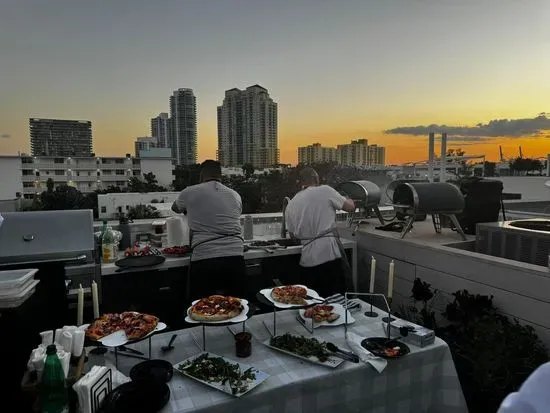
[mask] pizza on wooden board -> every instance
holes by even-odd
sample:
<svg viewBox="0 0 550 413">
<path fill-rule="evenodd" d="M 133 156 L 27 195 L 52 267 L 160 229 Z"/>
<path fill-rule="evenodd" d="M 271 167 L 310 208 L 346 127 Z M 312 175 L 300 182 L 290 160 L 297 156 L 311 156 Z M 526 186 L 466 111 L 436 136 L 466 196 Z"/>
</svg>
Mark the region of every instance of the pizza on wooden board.
<svg viewBox="0 0 550 413">
<path fill-rule="evenodd" d="M 316 305 L 316 306 L 306 309 L 304 313 L 304 318 L 312 318 L 316 322 L 321 322 L 326 321 L 331 323 L 337 320 L 341 316 L 334 312 L 334 306 L 328 305 Z"/>
<path fill-rule="evenodd" d="M 193 305 L 189 311 L 190 318 L 197 321 L 204 321 L 208 322 L 229 320 L 241 314 L 244 308 L 239 298 L 229 296 L 213 295 L 199 300 Z"/>
<path fill-rule="evenodd" d="M 271 296 L 275 302 L 279 302 L 284 304 L 303 305 L 307 305 L 308 303 L 305 297 L 307 296 L 307 289 L 301 286 L 287 285 L 273 288 L 271 292 Z"/>
<path fill-rule="evenodd" d="M 129 340 L 136 340 L 144 337 L 151 332 L 157 327 L 159 321 L 157 317 L 152 315 L 135 312 L 125 312 L 123 313 L 110 313 L 104 314 L 92 322 L 86 330 L 86 336 L 93 340 L 99 340 L 117 331 L 124 330 Z"/>
</svg>

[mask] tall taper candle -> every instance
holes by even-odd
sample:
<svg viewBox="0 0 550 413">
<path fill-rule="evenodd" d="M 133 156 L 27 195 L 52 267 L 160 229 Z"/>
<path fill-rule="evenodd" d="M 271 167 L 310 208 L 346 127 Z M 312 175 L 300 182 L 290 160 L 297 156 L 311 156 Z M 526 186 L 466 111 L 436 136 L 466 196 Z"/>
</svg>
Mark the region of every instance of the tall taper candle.
<svg viewBox="0 0 550 413">
<path fill-rule="evenodd" d="M 99 310 L 98 293 L 97 284 L 94 280 L 92 283 L 92 295 L 93 309 L 93 313 L 94 319 L 100 318 L 99 317 Z"/>
<path fill-rule="evenodd" d="M 373 256 L 371 259 L 371 266 L 370 283 L 369 293 L 374 293 L 374 284 L 375 278 L 376 264 L 376 260 Z"/>
<path fill-rule="evenodd" d="M 83 323 L 83 316 L 84 296 L 84 291 L 81 284 L 80 284 L 78 292 L 77 313 L 77 326 L 81 326 Z"/>
<path fill-rule="evenodd" d="M 389 265 L 389 269 L 388 286 L 388 292 L 387 294 L 388 298 L 392 298 L 393 294 L 394 274 L 394 261 L 392 260 Z"/>
</svg>

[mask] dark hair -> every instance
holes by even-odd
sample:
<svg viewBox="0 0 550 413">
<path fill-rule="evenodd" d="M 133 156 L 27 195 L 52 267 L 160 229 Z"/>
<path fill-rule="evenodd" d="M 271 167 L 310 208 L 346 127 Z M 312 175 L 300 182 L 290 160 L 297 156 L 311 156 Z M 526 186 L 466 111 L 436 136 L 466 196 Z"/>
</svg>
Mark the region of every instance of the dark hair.
<svg viewBox="0 0 550 413">
<path fill-rule="evenodd" d="M 311 167 L 304 167 L 299 173 L 299 179 L 300 183 L 309 185 L 314 184 L 318 184 L 319 182 L 319 177 L 316 171 Z"/>
<path fill-rule="evenodd" d="M 202 162 L 200 171 L 201 181 L 212 180 L 217 179 L 215 180 L 220 180 L 222 175 L 220 162 L 213 160 L 206 160 Z"/>
</svg>

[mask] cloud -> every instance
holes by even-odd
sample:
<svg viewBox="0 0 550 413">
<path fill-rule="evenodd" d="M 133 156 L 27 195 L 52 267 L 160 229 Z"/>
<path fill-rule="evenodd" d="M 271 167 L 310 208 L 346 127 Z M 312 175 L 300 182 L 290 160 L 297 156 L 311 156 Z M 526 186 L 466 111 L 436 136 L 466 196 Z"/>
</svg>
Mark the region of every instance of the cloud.
<svg viewBox="0 0 550 413">
<path fill-rule="evenodd" d="M 11 135 L 6 133 L 2 133 L 4 134 L 0 134 L 0 138 L 4 138 L 7 139 L 11 137 Z"/>
<path fill-rule="evenodd" d="M 485 124 L 479 123 L 474 126 L 461 126 L 439 125 L 435 124 L 424 126 L 409 126 L 392 128 L 384 131 L 385 134 L 397 134 L 419 136 L 425 136 L 432 132 L 439 134 L 445 132 L 450 135 L 449 139 L 458 140 L 466 140 L 477 141 L 495 137 L 526 137 L 540 134 L 544 131 L 550 131 L 550 117 L 547 117 L 547 113 L 541 113 L 534 118 L 516 119 L 498 119 L 492 120 Z"/>
</svg>

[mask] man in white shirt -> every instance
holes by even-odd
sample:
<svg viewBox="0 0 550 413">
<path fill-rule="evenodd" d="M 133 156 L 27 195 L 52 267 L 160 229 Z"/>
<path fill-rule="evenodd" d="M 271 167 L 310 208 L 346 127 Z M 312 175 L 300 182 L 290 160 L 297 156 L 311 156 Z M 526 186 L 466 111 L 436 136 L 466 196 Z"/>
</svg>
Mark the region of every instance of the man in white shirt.
<svg viewBox="0 0 550 413">
<path fill-rule="evenodd" d="M 242 211 L 242 202 L 239 194 L 221 183 L 221 166 L 219 162 L 211 160 L 206 160 L 201 164 L 200 183 L 186 188 L 181 192 L 171 208 L 176 212 L 187 214 L 192 252 L 191 262 L 189 271 L 191 292 L 190 296 L 195 299 L 214 294 L 236 294 L 235 288 L 242 284 L 242 280 L 245 274 L 245 268 L 243 242 L 240 218 Z"/>
<path fill-rule="evenodd" d="M 326 185 L 319 185 L 319 178 L 317 173 L 313 168 L 307 167 L 300 172 L 300 179 L 302 190 L 294 196 L 287 206 L 285 217 L 288 230 L 292 237 L 300 239 L 303 245 L 300 263 L 303 283 L 316 291 L 323 297 L 327 297 L 335 293 L 345 293 L 345 280 L 342 268 L 342 259 L 347 259 L 340 251 L 335 227 L 336 211 L 343 210 L 352 213 L 355 209 L 353 201 L 344 197 L 333 188 Z"/>
</svg>

